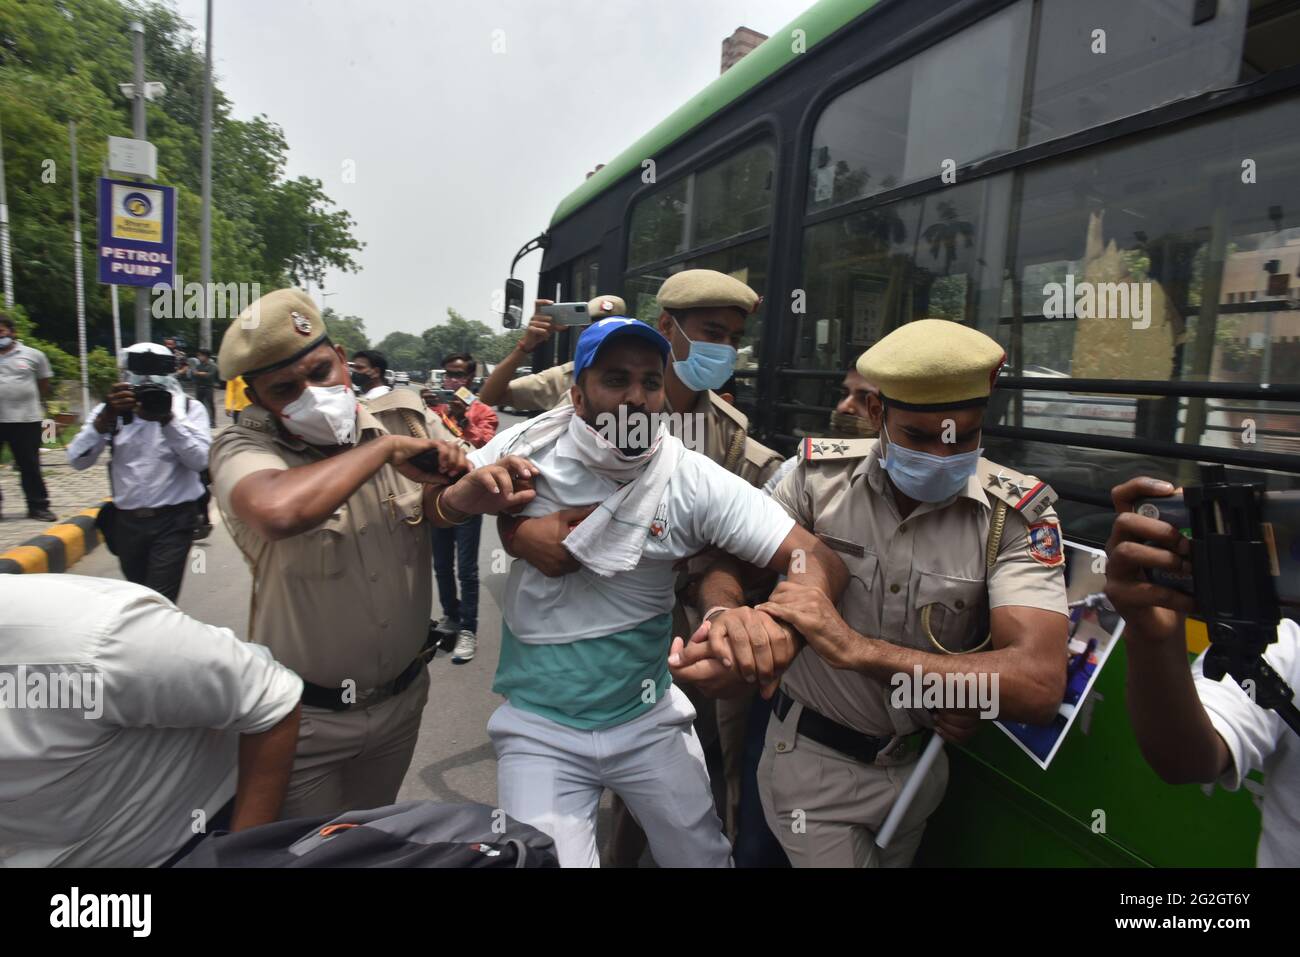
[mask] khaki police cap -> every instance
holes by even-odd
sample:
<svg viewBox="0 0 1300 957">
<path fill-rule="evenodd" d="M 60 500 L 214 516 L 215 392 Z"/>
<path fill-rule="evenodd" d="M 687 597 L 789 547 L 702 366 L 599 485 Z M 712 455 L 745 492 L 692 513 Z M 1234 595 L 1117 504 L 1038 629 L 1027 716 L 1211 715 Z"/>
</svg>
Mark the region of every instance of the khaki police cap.
<svg viewBox="0 0 1300 957">
<path fill-rule="evenodd" d="M 621 297 L 609 295 L 603 295 L 590 300 L 587 305 L 588 315 L 593 321 L 614 316 L 621 316 L 626 315 L 626 303 Z"/>
<path fill-rule="evenodd" d="M 883 399 L 896 407 L 922 411 L 954 409 L 986 405 L 998 373 L 1006 358 L 1003 348 L 989 336 L 956 322 L 928 318 L 907 323 L 881 339 L 859 358 L 856 367 L 861 375 L 879 388 Z"/>
<path fill-rule="evenodd" d="M 701 308 L 735 307 L 740 309 L 747 315 L 755 312 L 761 299 L 748 285 L 729 275 L 710 269 L 690 269 L 671 275 L 662 285 L 657 295 L 657 301 L 662 310 L 683 310 Z"/>
<path fill-rule="evenodd" d="M 223 337 L 218 358 L 219 371 L 222 379 L 229 380 L 239 376 L 249 377 L 289 363 L 319 345 L 327 336 L 326 328 L 317 308 L 304 291 L 293 288 L 286 288 L 268 293 L 249 306 L 229 327 Z"/>
</svg>

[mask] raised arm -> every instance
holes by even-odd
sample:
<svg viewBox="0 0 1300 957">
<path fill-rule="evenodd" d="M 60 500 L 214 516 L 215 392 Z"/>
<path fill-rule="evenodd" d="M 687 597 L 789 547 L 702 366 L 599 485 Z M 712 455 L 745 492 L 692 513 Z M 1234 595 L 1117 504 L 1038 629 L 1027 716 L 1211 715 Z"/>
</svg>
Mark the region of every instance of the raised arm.
<svg viewBox="0 0 1300 957">
<path fill-rule="evenodd" d="M 536 311 L 520 340 L 506 357 L 499 362 L 485 381 L 478 395 L 479 400 L 489 406 L 497 406 L 508 396 L 510 384 L 517 368 L 527 360 L 530 354 L 552 335 L 552 327 L 548 317 Z M 535 309 L 539 310 L 541 306 L 552 304 L 550 300 L 538 299 L 535 303 Z"/>
</svg>

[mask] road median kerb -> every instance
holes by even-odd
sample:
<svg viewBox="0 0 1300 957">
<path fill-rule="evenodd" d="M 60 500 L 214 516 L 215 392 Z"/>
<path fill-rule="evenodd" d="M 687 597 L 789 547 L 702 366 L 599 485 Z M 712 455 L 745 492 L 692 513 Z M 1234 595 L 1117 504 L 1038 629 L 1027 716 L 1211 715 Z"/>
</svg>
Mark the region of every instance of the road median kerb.
<svg viewBox="0 0 1300 957">
<path fill-rule="evenodd" d="M 0 553 L 0 574 L 47 573 L 67 571 L 78 561 L 102 542 L 102 536 L 94 524 L 103 502 L 61 520 L 48 527 L 47 531 Z"/>
</svg>

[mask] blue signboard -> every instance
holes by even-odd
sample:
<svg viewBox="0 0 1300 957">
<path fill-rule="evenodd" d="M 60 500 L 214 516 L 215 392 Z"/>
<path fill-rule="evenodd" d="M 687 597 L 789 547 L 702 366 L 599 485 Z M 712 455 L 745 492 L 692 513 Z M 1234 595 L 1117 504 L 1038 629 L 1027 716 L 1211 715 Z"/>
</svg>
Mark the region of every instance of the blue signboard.
<svg viewBox="0 0 1300 957">
<path fill-rule="evenodd" d="M 173 187 L 101 178 L 99 193 L 99 219 L 98 242 L 99 282 L 103 283 L 138 286 L 173 285 L 175 272 L 176 222 L 176 191 Z"/>
</svg>

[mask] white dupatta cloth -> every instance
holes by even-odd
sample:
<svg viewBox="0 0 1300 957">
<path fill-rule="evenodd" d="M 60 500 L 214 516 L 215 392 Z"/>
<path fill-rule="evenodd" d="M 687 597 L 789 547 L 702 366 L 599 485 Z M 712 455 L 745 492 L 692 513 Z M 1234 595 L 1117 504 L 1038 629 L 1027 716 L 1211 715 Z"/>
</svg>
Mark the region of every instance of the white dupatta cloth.
<svg viewBox="0 0 1300 957">
<path fill-rule="evenodd" d="M 582 462 L 595 473 L 619 483 L 619 487 L 564 539 L 565 548 L 588 569 L 605 578 L 637 567 L 655 513 L 685 449 L 662 422 L 648 450 L 637 456 L 626 456 L 578 416 L 570 404 L 538 416 L 503 453 L 526 457 L 556 441 L 566 429 Z"/>
</svg>

